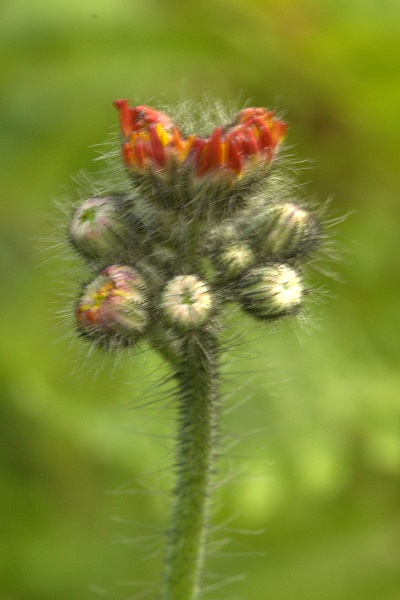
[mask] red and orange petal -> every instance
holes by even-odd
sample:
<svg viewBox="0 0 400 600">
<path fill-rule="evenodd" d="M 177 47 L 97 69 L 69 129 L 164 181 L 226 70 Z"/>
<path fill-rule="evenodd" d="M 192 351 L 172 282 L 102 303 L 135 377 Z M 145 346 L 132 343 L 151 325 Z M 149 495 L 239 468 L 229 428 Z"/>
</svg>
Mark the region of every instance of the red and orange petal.
<svg viewBox="0 0 400 600">
<path fill-rule="evenodd" d="M 240 150 L 239 144 L 233 139 L 228 142 L 229 153 L 228 156 L 229 156 L 228 163 L 229 168 L 235 172 L 239 175 L 241 175 L 243 170 L 243 162 Z"/>
<path fill-rule="evenodd" d="M 159 124 L 155 125 L 149 125 L 148 134 L 144 133 L 131 134 L 130 141 L 124 144 L 123 151 L 124 160 L 127 165 L 141 169 L 149 166 L 153 166 L 158 169 L 162 169 L 166 166 L 169 159 L 173 157 L 181 163 L 186 159 L 187 153 L 187 142 L 180 137 L 176 129 L 173 134 L 165 131 Z"/>
<path fill-rule="evenodd" d="M 166 158 L 164 151 L 164 146 L 162 141 L 160 138 L 159 132 L 154 124 L 149 126 L 150 138 L 150 142 L 148 148 L 150 152 L 150 157 L 156 162 L 157 166 L 161 167 L 165 166 Z"/>
<path fill-rule="evenodd" d="M 258 108 L 251 107 L 244 109 L 237 114 L 236 121 L 237 124 L 251 124 L 253 119 L 256 117 L 264 117 L 273 113 L 265 111 L 265 109 L 260 107 Z"/>
<path fill-rule="evenodd" d="M 119 99 L 114 102 L 114 106 L 119 110 L 121 129 L 124 136 L 127 137 L 133 132 L 142 131 L 146 129 L 151 125 L 158 124 L 167 129 L 172 128 L 173 123 L 169 116 L 162 112 L 145 106 L 130 107 L 128 101 L 124 99 Z"/>
<path fill-rule="evenodd" d="M 78 320 L 81 324 L 89 326 L 98 324 L 102 319 L 102 315 L 101 308 L 102 304 L 84 304 L 86 305 L 76 307 L 76 316 Z"/>
<path fill-rule="evenodd" d="M 128 137 L 132 130 L 131 119 L 131 109 L 128 104 L 127 100 L 122 99 L 114 101 L 114 105 L 117 109 L 119 111 L 120 121 L 121 130 L 124 136 Z"/>
</svg>

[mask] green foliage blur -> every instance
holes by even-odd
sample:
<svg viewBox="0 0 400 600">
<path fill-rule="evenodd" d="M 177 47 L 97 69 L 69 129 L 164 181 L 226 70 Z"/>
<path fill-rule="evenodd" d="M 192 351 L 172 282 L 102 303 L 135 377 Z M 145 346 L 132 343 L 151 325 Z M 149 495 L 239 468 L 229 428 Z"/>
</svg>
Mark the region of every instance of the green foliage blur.
<svg viewBox="0 0 400 600">
<path fill-rule="evenodd" d="M 91 353 L 83 342 L 75 341 L 71 319 L 65 316 L 86 274 L 64 255 L 65 223 L 53 200 L 75 195 L 71 174 L 89 168 L 118 119 L 112 100 L 127 97 L 133 102 L 153 104 L 209 97 L 279 109 L 288 121 L 290 150 L 295 156 L 298 181 L 318 203 L 331 197 L 330 218 L 348 217 L 332 231 L 338 243 L 339 262 L 322 259 L 311 276 L 312 288 L 306 322 L 262 330 L 239 318 L 231 325 L 243 341 L 226 354 L 224 442 L 218 477 L 228 482 L 217 492 L 215 550 L 219 540 L 230 539 L 209 561 L 207 598 L 245 598 L 255 600 L 395 600 L 400 598 L 400 464 L 399 277 L 400 55 L 400 3 L 396 0 L 81 0 L 2 0 L 0 11 L 0 173 L 2 194 L 0 228 L 1 293 L 0 328 L 0 596 L 2 600 L 75 600 L 157 598 L 163 552 L 163 531 L 167 522 L 173 459 L 174 406 L 158 383 L 164 372 L 160 359 L 149 351 L 117 361 Z M 325 264 L 337 277 L 325 276 Z"/>
</svg>

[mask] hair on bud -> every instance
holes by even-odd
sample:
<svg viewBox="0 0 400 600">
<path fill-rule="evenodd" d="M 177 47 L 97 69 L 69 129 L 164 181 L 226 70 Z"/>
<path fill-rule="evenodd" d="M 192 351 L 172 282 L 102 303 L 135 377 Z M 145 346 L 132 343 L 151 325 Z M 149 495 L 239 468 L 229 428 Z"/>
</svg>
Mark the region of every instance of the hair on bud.
<svg viewBox="0 0 400 600">
<path fill-rule="evenodd" d="M 302 256 L 310 252 L 317 244 L 320 238 L 320 225 L 316 218 L 306 209 L 294 203 L 288 203 L 278 204 L 271 210 L 272 214 L 272 227 L 264 240 L 264 249 L 269 255 L 287 258 Z"/>
<path fill-rule="evenodd" d="M 305 256 L 317 246 L 321 238 L 321 228 L 319 220 L 307 209 L 294 202 L 283 201 L 270 204 L 266 202 L 257 206 L 244 226 L 244 235 L 250 239 L 255 250 L 260 256 L 278 259 L 286 259 Z"/>
<path fill-rule="evenodd" d="M 231 280 L 241 276 L 254 264 L 255 260 L 254 252 L 252 250 L 249 244 L 242 242 L 244 243 L 235 243 L 222 248 L 220 252 L 216 253 L 212 258 L 213 262 L 217 269 L 218 273 L 225 279 Z"/>
<path fill-rule="evenodd" d="M 119 197 L 116 195 L 110 195 L 103 197 L 94 197 L 86 199 L 75 209 L 69 229 L 69 239 L 78 252 L 82 253 L 86 257 L 90 259 L 106 259 L 124 248 L 124 238 L 127 234 L 127 227 L 118 208 L 118 202 Z"/>
<path fill-rule="evenodd" d="M 210 318 L 215 302 L 207 284 L 196 275 L 179 275 L 170 280 L 167 284 L 162 294 L 161 303 L 161 308 L 168 322 L 182 329 L 196 329 L 204 325 Z"/>
<path fill-rule="evenodd" d="M 285 264 L 274 264 L 267 266 L 253 269 L 246 274 L 239 284 L 239 288 L 240 302 L 243 308 L 252 315 L 261 319 L 274 319 L 295 313 L 300 309 L 301 304 L 304 292 L 304 288 L 301 276 L 297 270 Z"/>
<path fill-rule="evenodd" d="M 83 289 L 75 311 L 78 329 L 83 336 L 88 338 L 97 345 L 109 349 L 125 346 L 132 346 L 143 336 L 148 324 L 147 286 L 144 280 L 137 270 L 128 266 L 118 265 L 112 265 L 103 270 L 88 284 Z"/>
</svg>

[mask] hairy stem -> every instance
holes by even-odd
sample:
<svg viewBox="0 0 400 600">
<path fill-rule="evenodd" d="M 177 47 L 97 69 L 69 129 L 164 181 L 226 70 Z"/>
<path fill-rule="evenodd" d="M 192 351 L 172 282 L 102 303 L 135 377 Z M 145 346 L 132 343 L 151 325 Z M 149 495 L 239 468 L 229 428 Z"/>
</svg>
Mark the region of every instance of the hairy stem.
<svg viewBox="0 0 400 600">
<path fill-rule="evenodd" d="M 185 357 L 176 374 L 179 384 L 179 429 L 177 461 L 177 477 L 167 551 L 165 585 L 163 599 L 168 600 L 193 600 L 198 597 L 200 579 L 203 565 L 211 482 L 214 468 L 215 449 L 217 434 L 218 401 L 217 388 L 217 342 L 214 334 L 205 331 L 194 333 L 189 333 L 185 342 Z"/>
</svg>

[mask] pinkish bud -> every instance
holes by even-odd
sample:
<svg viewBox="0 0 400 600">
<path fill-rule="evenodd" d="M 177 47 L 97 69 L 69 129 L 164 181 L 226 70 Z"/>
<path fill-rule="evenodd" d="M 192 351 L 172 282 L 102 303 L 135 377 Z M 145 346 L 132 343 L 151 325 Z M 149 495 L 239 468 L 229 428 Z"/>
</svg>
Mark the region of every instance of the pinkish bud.
<svg viewBox="0 0 400 600">
<path fill-rule="evenodd" d="M 86 200 L 75 210 L 69 230 L 69 235 L 71 242 L 79 252 L 90 258 L 107 258 L 108 256 L 115 255 L 116 251 L 124 246 L 123 239 L 125 227 L 116 205 L 116 197 L 111 195 L 104 197 L 93 197 Z"/>
<path fill-rule="evenodd" d="M 76 317 L 79 329 L 83 335 L 91 339 L 97 344 L 111 349 L 114 345 L 132 345 L 142 336 L 146 328 L 148 320 L 146 294 L 147 288 L 142 276 L 134 269 L 128 266 L 112 265 L 103 270 L 93 281 L 84 287 L 81 297 L 76 308 Z"/>
</svg>

